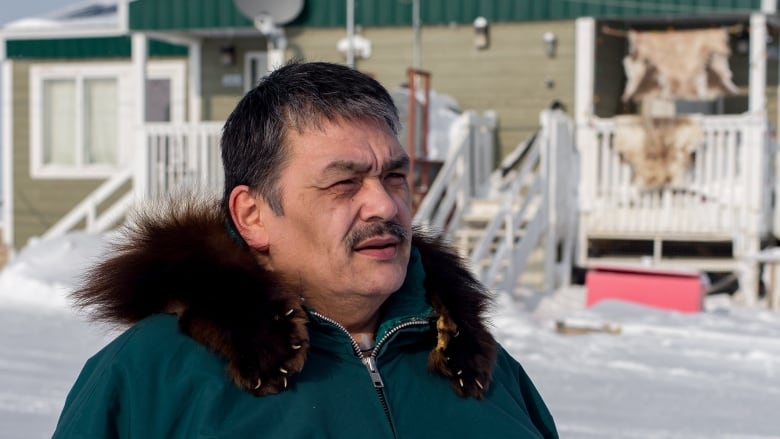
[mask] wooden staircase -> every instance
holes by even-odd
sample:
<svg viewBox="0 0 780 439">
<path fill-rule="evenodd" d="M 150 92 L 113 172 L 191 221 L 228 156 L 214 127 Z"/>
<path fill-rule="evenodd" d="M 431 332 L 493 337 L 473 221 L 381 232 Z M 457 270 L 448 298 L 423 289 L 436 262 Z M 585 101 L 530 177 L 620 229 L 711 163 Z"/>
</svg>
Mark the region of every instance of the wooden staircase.
<svg viewBox="0 0 780 439">
<path fill-rule="evenodd" d="M 485 182 L 477 182 L 478 190 L 466 195 L 452 196 L 451 188 L 465 187 L 461 181 L 470 177 L 447 171 L 454 163 L 446 162 L 434 185 L 432 190 L 421 205 L 425 207 L 415 217 L 416 223 L 444 231 L 468 262 L 476 277 L 490 289 L 514 292 L 520 283 L 530 283 L 541 289 L 552 289 L 567 282 L 570 268 L 574 237 L 574 192 L 577 181 L 569 170 L 577 156 L 572 143 L 570 119 L 558 111 L 544 111 L 541 116 L 542 128 L 503 160 L 501 164 Z M 456 153 L 454 157 L 473 156 L 473 153 Z M 446 206 L 446 210 L 435 210 L 430 206 Z"/>
<path fill-rule="evenodd" d="M 479 198 L 473 199 L 462 219 L 460 226 L 453 233 L 453 241 L 463 258 L 469 258 L 481 244 L 487 241 L 487 253 L 478 261 L 471 260 L 474 271 L 478 273 L 487 271 L 491 267 L 496 254 L 504 241 L 510 240 L 513 247 L 518 247 L 527 235 L 527 227 L 537 213 L 541 202 L 538 195 L 533 200 L 530 207 L 521 220 L 520 226 L 512 230 L 502 230 L 488 240 L 486 236 L 489 225 L 502 211 L 502 200 L 495 198 Z M 527 259 L 526 268 L 521 274 L 522 284 L 541 289 L 544 283 L 543 262 L 544 256 L 543 247 L 537 242 Z M 492 279 L 494 284 L 501 284 L 509 270 L 509 259 L 502 258 Z M 517 212 L 521 207 L 517 202 L 510 209 L 510 215 Z"/>
</svg>

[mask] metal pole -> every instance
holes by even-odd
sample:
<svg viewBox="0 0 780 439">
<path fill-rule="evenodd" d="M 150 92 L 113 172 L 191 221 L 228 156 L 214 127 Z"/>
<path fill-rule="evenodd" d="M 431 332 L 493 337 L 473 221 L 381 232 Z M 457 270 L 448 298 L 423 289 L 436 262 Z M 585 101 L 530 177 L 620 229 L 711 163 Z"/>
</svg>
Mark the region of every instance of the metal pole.
<svg viewBox="0 0 780 439">
<path fill-rule="evenodd" d="M 421 66 L 421 49 L 420 51 L 421 43 L 421 38 L 420 7 L 419 0 L 413 0 L 413 5 L 412 18 L 414 33 L 413 60 L 412 64 L 414 69 L 419 69 Z"/>
<path fill-rule="evenodd" d="M 354 19 L 354 0 L 346 0 L 347 16 L 347 37 L 348 41 L 347 60 L 347 65 L 354 68 L 355 64 L 354 37 L 355 32 Z"/>
</svg>

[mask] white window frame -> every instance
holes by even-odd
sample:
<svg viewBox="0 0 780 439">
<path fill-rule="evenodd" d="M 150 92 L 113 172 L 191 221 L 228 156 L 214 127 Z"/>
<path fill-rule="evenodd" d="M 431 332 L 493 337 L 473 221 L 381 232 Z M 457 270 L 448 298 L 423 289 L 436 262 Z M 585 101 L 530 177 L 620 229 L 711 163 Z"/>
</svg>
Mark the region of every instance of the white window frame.
<svg viewBox="0 0 780 439">
<path fill-rule="evenodd" d="M 244 91 L 245 93 L 254 88 L 257 84 L 256 78 L 252 78 L 252 62 L 258 60 L 263 59 L 266 64 L 266 69 L 268 69 L 269 55 L 267 51 L 250 51 L 245 53 L 244 62 Z"/>
<path fill-rule="evenodd" d="M 78 63 L 56 64 L 38 64 L 30 66 L 30 176 L 36 179 L 84 179 L 107 178 L 131 165 L 132 158 L 134 107 L 136 103 L 131 63 Z M 43 83 L 48 80 L 75 80 L 77 105 L 74 109 L 77 113 L 78 123 L 83 124 L 82 111 L 84 107 L 82 85 L 85 79 L 108 79 L 116 79 L 118 88 L 117 165 L 95 164 L 59 165 L 44 163 L 43 126 Z M 181 61 L 159 61 L 149 63 L 147 76 L 151 79 L 169 79 L 171 83 L 171 122 L 180 122 L 184 121 L 185 97 L 185 63 Z M 82 139 L 78 138 L 77 143 L 83 143 Z M 76 136 L 81 137 L 83 132 Z"/>
<path fill-rule="evenodd" d="M 147 79 L 166 79 L 170 80 L 170 97 L 171 107 L 170 111 L 171 123 L 183 123 L 185 120 L 186 98 L 185 90 L 186 61 L 171 60 L 169 61 L 152 61 L 147 64 Z"/>
</svg>

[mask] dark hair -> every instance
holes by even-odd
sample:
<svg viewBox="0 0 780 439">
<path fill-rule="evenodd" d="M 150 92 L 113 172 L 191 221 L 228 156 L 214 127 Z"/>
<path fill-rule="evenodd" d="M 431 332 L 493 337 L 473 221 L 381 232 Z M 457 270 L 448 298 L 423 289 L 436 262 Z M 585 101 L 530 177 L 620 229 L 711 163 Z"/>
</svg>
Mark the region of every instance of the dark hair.
<svg viewBox="0 0 780 439">
<path fill-rule="evenodd" d="M 229 196 L 235 186 L 246 185 L 263 196 L 276 215 L 283 215 L 279 175 L 288 156 L 285 146 L 286 133 L 292 128 L 300 132 L 308 129 L 321 127 L 323 122 L 341 119 L 350 121 L 368 119 L 387 125 L 394 134 L 398 133 L 400 123 L 397 110 L 388 92 L 374 79 L 347 66 L 329 63 L 292 61 L 272 72 L 242 98 L 225 123 L 221 140 L 221 149 L 225 181 L 222 209 L 230 220 Z"/>
</svg>

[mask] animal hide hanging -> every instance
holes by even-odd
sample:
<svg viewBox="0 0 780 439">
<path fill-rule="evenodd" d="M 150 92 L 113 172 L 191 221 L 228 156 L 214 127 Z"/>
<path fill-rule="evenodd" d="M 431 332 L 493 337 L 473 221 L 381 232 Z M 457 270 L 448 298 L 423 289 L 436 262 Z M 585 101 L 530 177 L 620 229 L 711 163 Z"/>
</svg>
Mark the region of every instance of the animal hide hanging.
<svg viewBox="0 0 780 439">
<path fill-rule="evenodd" d="M 629 54 L 623 60 L 627 81 L 622 98 L 624 102 L 631 100 L 637 102 L 654 97 L 669 99 L 712 99 L 728 94 L 735 94 L 739 90 L 732 80 L 732 73 L 727 62 L 730 55 L 729 38 L 727 29 L 714 29 L 684 30 L 674 31 L 628 31 Z"/>
<path fill-rule="evenodd" d="M 695 117 L 650 118 L 631 115 L 615 117 L 615 128 L 613 142 L 613 147 L 632 168 L 635 183 L 645 190 L 656 189 L 672 184 L 680 184 L 685 173 L 691 163 L 691 156 L 703 142 L 704 136 L 700 121 Z"/>
</svg>

